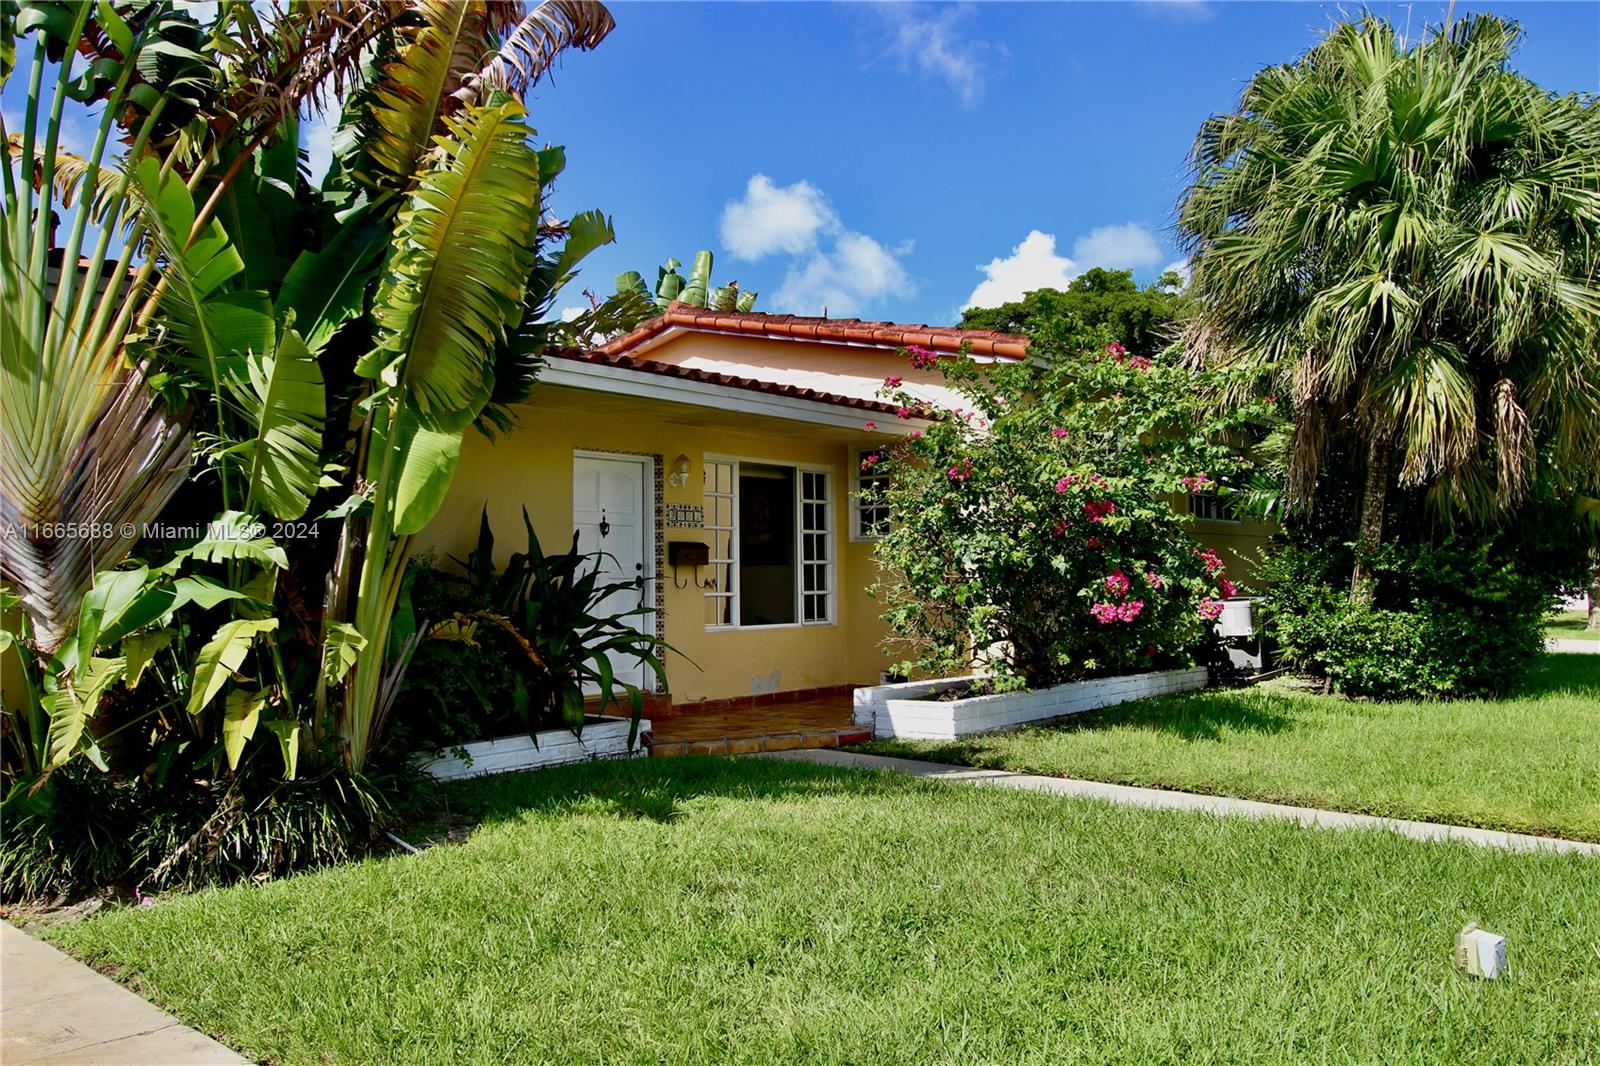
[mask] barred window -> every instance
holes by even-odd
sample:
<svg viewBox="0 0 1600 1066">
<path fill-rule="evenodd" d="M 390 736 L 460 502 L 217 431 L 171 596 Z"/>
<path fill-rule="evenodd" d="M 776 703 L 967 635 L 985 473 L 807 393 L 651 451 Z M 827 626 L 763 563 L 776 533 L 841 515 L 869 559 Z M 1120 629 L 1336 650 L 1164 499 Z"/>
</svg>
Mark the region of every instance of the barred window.
<svg viewBox="0 0 1600 1066">
<path fill-rule="evenodd" d="M 1230 502 L 1219 495 L 1208 493 L 1198 493 L 1189 495 L 1189 509 L 1191 514 L 1198 519 L 1208 521 L 1234 523 L 1239 521 Z"/>
<path fill-rule="evenodd" d="M 887 453 L 880 449 L 860 451 L 855 467 L 855 490 L 851 499 L 851 540 L 877 540 L 887 529 L 890 518 L 890 509 L 887 498 L 890 477 L 884 465 Z"/>
</svg>

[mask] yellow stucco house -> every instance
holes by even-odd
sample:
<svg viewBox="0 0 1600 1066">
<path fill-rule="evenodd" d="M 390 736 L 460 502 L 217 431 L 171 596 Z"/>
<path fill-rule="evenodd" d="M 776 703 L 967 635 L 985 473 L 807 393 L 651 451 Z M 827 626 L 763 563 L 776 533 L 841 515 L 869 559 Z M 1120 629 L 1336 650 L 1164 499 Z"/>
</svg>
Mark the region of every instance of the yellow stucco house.
<svg viewBox="0 0 1600 1066">
<path fill-rule="evenodd" d="M 907 388 L 940 408 L 959 403 L 936 371 L 916 371 L 897 355 L 905 344 L 990 359 L 1024 358 L 1026 338 L 983 331 L 710 310 L 675 304 L 663 314 L 594 351 L 553 354 L 514 431 L 493 443 L 470 434 L 450 496 L 420 539 L 422 547 L 462 557 L 472 547 L 484 507 L 495 530 L 518 530 L 524 505 L 546 550 L 564 550 L 576 530 L 582 550 L 604 549 L 657 612 L 644 620 L 681 653 L 667 658 L 670 697 L 659 694 L 650 713 L 737 707 L 758 701 L 833 697 L 878 680 L 887 665 L 879 606 L 865 591 L 874 578 L 873 527 L 885 517 L 858 506 L 862 454 L 918 427 L 875 398 L 887 375 L 901 374 Z M 1207 541 L 1230 555 L 1250 553 L 1267 532 L 1215 510 L 1197 515 Z"/>
</svg>

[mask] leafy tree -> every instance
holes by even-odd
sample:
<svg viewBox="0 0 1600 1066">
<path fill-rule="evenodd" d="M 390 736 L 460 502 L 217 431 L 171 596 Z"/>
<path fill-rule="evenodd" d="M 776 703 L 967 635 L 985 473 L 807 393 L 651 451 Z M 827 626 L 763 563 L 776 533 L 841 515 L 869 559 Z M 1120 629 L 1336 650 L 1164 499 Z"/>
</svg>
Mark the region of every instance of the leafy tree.
<svg viewBox="0 0 1600 1066">
<path fill-rule="evenodd" d="M 585 254 L 613 238 L 610 221 L 596 211 L 558 222 L 543 214 L 564 153 L 535 147 L 520 96 L 566 49 L 595 47 L 614 25 L 605 6 L 585 0 L 549 0 L 531 7 L 503 0 L 358 0 L 258 9 L 236 0 L 201 19 L 166 2 L 0 5 L 0 78 L 30 51 L 31 93 L 20 136 L 9 137 L 0 244 L 0 342 L 6 366 L 0 408 L 4 520 L 56 520 L 114 532 L 67 551 L 6 538 L 1 609 L 23 608 L 21 631 L 0 634 L 0 645 L 22 645 L 25 705 L 4 724 L 6 800 L 45 801 L 50 775 L 81 759 L 131 770 L 132 787 L 180 793 L 166 812 L 215 812 L 176 854 L 241 856 L 229 829 L 274 806 L 260 782 L 295 778 L 303 757 L 350 811 L 395 688 L 406 659 L 387 634 L 413 537 L 443 500 L 465 431 L 500 432 L 533 383 L 545 345 L 587 325 L 550 323 L 546 312 Z M 319 188 L 308 182 L 295 147 L 298 110 L 341 103 L 334 164 Z M 90 158 L 68 154 L 57 137 L 64 111 L 104 103 Z M 136 543 L 128 532 L 154 517 L 208 527 L 203 537 Z M 37 261 L 77 263 L 82 243 L 91 268 L 41 285 Z M 58 206 L 69 222 L 64 249 L 43 222 Z M 277 870 L 293 850 L 272 846 L 262 863 Z M 41 73 L 59 62 L 53 99 Z"/>
<path fill-rule="evenodd" d="M 961 328 L 993 330 L 1006 333 L 1029 334 L 1038 324 L 1069 314 L 1085 329 L 1107 329 L 1112 337 L 1134 353 L 1149 354 L 1165 348 L 1195 302 L 1183 292 L 1183 278 L 1175 271 L 1167 271 L 1157 282 L 1141 289 L 1134 281 L 1130 270 L 1117 271 L 1094 267 L 1071 281 L 1066 290 L 1041 289 L 1028 292 L 1021 301 L 1009 302 L 993 308 L 971 308 L 964 311 L 960 323 Z"/>
<path fill-rule="evenodd" d="M 1223 400 L 1272 395 L 1293 415 L 1283 454 L 1288 507 L 1301 515 L 1345 493 L 1344 472 L 1354 473 L 1358 547 L 1350 590 L 1355 602 L 1369 602 L 1374 592 L 1370 562 L 1385 537 L 1385 518 L 1398 494 L 1416 495 L 1436 520 L 1486 525 L 1508 518 L 1537 491 L 1571 493 L 1600 463 L 1600 136 L 1600 107 L 1593 98 L 1550 94 L 1509 68 L 1521 30 L 1504 18 L 1478 16 L 1406 42 L 1381 18 L 1343 24 L 1296 62 L 1264 69 L 1246 87 L 1236 111 L 1207 120 L 1193 145 L 1194 181 L 1181 202 L 1179 228 L 1191 254 L 1198 313 L 1186 331 L 1190 353 L 1201 362 L 1245 371 Z"/>
</svg>

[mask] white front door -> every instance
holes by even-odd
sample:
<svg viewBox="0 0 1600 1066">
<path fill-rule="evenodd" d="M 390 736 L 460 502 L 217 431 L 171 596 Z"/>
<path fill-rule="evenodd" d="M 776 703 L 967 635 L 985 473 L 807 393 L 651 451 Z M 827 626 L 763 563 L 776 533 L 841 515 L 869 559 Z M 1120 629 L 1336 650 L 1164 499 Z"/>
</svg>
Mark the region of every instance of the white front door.
<svg viewBox="0 0 1600 1066">
<path fill-rule="evenodd" d="M 600 603 L 597 614 L 609 615 L 641 606 L 653 606 L 653 498 L 652 459 L 641 457 L 577 454 L 574 458 L 573 515 L 580 553 L 605 553 L 599 557 L 600 583 L 626 582 L 628 586 L 613 593 Z M 653 674 L 637 657 L 612 655 L 611 664 L 616 679 L 649 689 Z M 655 615 L 634 615 L 624 620 L 636 631 L 655 633 Z"/>
</svg>

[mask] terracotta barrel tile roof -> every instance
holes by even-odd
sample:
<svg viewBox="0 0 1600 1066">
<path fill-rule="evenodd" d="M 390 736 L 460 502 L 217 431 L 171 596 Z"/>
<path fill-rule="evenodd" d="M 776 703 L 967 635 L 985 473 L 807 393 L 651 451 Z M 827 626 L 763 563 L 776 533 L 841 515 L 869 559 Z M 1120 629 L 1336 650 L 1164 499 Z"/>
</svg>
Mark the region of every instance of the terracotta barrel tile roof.
<svg viewBox="0 0 1600 1066">
<path fill-rule="evenodd" d="M 892 347 L 915 345 L 942 352 L 958 352 L 966 344 L 973 355 L 1017 359 L 1025 357 L 1028 341 L 1026 337 L 989 331 L 849 319 L 833 319 L 752 312 L 721 312 L 674 302 L 661 314 L 641 324 L 637 329 L 598 348 L 600 355 L 621 355 L 670 328 L 824 341 L 874 344 Z"/>
</svg>

